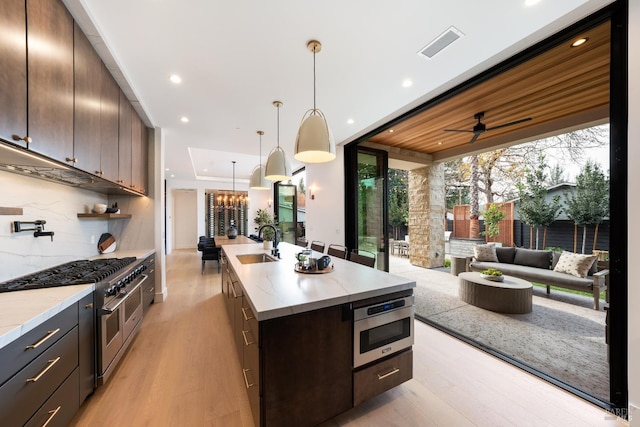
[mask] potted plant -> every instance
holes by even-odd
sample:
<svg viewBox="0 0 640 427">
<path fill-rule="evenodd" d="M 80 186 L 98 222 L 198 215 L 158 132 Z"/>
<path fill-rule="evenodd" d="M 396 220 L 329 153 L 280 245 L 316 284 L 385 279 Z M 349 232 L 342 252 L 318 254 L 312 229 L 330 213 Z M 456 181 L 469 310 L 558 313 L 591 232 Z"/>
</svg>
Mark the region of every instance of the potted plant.
<svg viewBox="0 0 640 427">
<path fill-rule="evenodd" d="M 256 217 L 254 218 L 254 222 L 256 225 L 255 231 L 259 233 L 260 228 L 265 225 L 274 225 L 275 227 L 275 222 L 270 212 L 265 209 L 258 209 L 256 213 Z M 263 246 L 266 249 L 270 249 L 275 236 L 274 230 L 269 227 L 262 230 Z"/>
</svg>

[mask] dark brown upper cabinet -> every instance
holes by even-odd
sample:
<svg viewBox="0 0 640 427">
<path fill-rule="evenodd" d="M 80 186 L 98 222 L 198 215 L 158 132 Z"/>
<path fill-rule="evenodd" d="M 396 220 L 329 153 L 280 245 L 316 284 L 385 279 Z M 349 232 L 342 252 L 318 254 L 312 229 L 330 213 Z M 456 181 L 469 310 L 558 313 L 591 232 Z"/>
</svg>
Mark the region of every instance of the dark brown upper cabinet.
<svg viewBox="0 0 640 427">
<path fill-rule="evenodd" d="M 101 63 L 102 75 L 101 104 L 100 117 L 101 128 L 100 129 L 100 171 L 99 175 L 103 178 L 114 182 L 118 180 L 118 176 L 119 170 L 118 166 L 119 154 L 119 115 L 120 89 L 105 65 Z"/>
<path fill-rule="evenodd" d="M 132 183 L 132 111 L 132 107 L 128 100 L 122 91 L 120 91 L 119 102 L 119 157 L 118 178 L 116 182 L 126 187 L 130 187 Z"/>
<path fill-rule="evenodd" d="M 32 141 L 29 148 L 55 159 L 62 160 L 73 156 L 74 102 L 74 72 L 73 61 L 74 23 L 72 17 L 60 0 L 28 0 L 27 5 L 27 29 L 28 129 L 28 135 Z"/>
<path fill-rule="evenodd" d="M 101 171 L 100 157 L 101 149 L 101 102 L 102 80 L 102 63 L 100 58 L 77 24 L 74 24 L 74 78 L 75 84 L 73 156 L 70 163 L 79 168 L 93 174 L 100 175 Z"/>
<path fill-rule="evenodd" d="M 132 173 L 132 181 L 131 188 L 136 191 L 142 193 L 146 193 L 147 170 L 146 157 L 148 131 L 136 111 L 132 109 L 132 149 L 131 153 Z"/>
<path fill-rule="evenodd" d="M 0 117 L 0 138 L 17 143 L 15 136 L 24 139 L 27 135 L 27 87 L 26 72 L 27 68 L 26 45 L 26 20 L 24 0 L 1 0 L 0 5 L 0 26 L 3 34 L 0 38 L 0 91 L 2 110 Z M 26 146 L 23 142 L 21 145 Z"/>
</svg>

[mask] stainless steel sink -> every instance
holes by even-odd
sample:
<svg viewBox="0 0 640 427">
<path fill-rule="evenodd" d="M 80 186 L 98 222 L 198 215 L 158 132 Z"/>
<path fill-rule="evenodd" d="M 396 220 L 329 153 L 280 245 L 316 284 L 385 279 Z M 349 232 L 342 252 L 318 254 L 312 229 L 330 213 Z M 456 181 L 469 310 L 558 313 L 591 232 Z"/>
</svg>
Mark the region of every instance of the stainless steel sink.
<svg viewBox="0 0 640 427">
<path fill-rule="evenodd" d="M 244 264 L 262 263 L 278 261 L 278 259 L 271 256 L 267 254 L 261 253 L 257 253 L 255 254 L 245 254 L 236 256 L 241 263 Z"/>
</svg>

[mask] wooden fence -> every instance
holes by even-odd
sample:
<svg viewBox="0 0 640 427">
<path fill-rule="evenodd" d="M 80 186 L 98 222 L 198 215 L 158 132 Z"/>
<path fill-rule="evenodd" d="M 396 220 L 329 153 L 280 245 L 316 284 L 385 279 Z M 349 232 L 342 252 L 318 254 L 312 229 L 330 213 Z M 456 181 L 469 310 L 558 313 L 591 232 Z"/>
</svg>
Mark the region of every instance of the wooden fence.
<svg viewBox="0 0 640 427">
<path fill-rule="evenodd" d="M 514 203 L 494 203 L 499 206 L 501 211 L 505 213 L 505 217 L 499 222 L 499 235 L 495 237 L 486 236 L 486 242 L 499 242 L 506 246 L 514 246 Z M 470 205 L 457 205 L 453 207 L 453 225 L 452 236 L 458 238 L 468 238 L 470 227 Z M 480 226 L 480 230 L 484 232 L 484 224 L 482 220 Z M 485 209 L 489 208 L 490 204 L 486 204 Z"/>
</svg>

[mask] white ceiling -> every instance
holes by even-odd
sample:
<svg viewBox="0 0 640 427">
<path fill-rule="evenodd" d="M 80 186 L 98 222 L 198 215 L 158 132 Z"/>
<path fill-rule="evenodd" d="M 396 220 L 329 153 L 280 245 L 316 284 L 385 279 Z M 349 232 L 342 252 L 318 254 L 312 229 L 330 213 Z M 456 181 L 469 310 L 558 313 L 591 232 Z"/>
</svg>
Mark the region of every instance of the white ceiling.
<svg viewBox="0 0 640 427">
<path fill-rule="evenodd" d="M 605 6 L 612 0 L 542 0 L 530 7 L 525 0 L 394 0 L 327 0 L 312 2 L 305 0 L 249 1 L 181 0 L 64 0 L 132 101 L 137 101 L 146 115 L 147 125 L 164 129 L 166 145 L 165 160 L 167 180 L 190 180 L 199 176 L 227 180 L 232 176 L 231 160 L 236 160 L 236 178 L 246 180 L 259 161 L 257 130 L 263 130 L 263 161 L 276 143 L 276 108 L 271 104 L 275 99 L 284 102 L 280 110 L 280 142 L 295 168 L 302 166 L 293 160 L 294 139 L 304 112 L 313 106 L 313 56 L 305 46 L 311 38 L 322 42 L 322 51 L 316 55 L 317 107 L 324 111 L 337 144 L 348 142 L 372 129 Z M 465 35 L 430 60 L 416 54 L 452 25 Z M 170 74 L 179 74 L 183 83 L 176 85 L 169 81 Z M 409 78 L 414 84 L 406 89 L 401 83 Z M 182 115 L 189 118 L 188 124 L 180 121 Z"/>
</svg>

